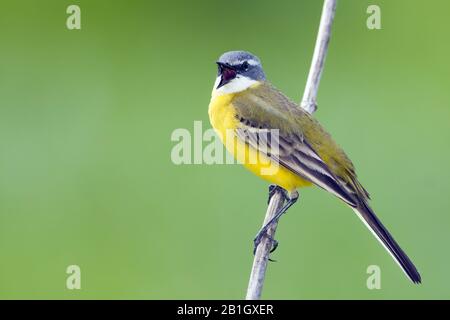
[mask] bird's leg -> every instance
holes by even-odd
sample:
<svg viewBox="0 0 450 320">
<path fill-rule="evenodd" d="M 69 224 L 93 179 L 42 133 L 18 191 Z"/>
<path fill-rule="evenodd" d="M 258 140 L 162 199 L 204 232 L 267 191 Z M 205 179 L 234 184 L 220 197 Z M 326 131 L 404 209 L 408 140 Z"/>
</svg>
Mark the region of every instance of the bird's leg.
<svg viewBox="0 0 450 320">
<path fill-rule="evenodd" d="M 298 200 L 299 196 L 298 192 L 294 191 L 289 195 L 287 191 L 278 186 L 272 185 L 269 188 L 269 203 L 271 198 L 277 190 L 281 189 L 284 197 L 287 201 L 283 206 L 269 222 L 263 226 L 254 239 L 254 254 L 257 248 L 261 241 L 264 236 L 267 236 L 267 231 L 270 226 L 275 222 L 277 222 L 280 217 Z M 272 239 L 273 245 L 271 252 L 275 251 L 278 246 L 278 242 L 274 239 Z"/>
</svg>

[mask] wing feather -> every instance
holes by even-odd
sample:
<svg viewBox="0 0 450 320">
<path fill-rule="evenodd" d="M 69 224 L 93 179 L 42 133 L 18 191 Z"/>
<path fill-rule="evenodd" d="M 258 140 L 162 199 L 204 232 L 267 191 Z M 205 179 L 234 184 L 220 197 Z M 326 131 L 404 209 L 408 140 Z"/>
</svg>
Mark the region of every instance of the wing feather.
<svg viewBox="0 0 450 320">
<path fill-rule="evenodd" d="M 235 108 L 239 126 L 236 131 L 239 138 L 299 176 L 334 194 L 353 207 L 357 205 L 359 196 L 365 198 L 367 194 L 357 180 L 352 163 L 327 132 L 323 130 L 319 123 L 303 110 L 284 95 L 268 83 L 262 83 L 259 87 L 246 90 L 243 94 L 238 94 L 233 98 L 232 103 Z M 327 158 L 322 158 L 322 154 Z"/>
<path fill-rule="evenodd" d="M 284 167 L 296 174 L 335 195 L 354 208 L 357 204 L 351 192 L 349 192 L 342 187 L 338 180 L 330 170 L 326 164 L 305 140 L 301 141 L 294 135 L 288 136 L 280 134 L 276 134 L 277 130 L 261 129 L 244 125 L 236 130 L 236 134 L 240 140 L 248 144 L 253 148 L 261 152 Z M 273 146 L 278 143 L 278 148 Z"/>
</svg>

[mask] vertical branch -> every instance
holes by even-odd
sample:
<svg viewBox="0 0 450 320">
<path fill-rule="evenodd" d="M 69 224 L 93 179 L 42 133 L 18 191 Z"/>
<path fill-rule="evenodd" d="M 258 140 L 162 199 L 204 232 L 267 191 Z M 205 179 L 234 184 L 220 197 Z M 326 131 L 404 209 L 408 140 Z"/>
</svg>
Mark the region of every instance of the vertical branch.
<svg viewBox="0 0 450 320">
<path fill-rule="evenodd" d="M 247 291 L 246 300 L 256 300 L 260 299 L 263 285 L 270 252 L 272 245 L 272 241 L 268 237 L 264 237 L 258 246 L 254 256 L 254 259 L 251 273 Z M 281 208 L 284 203 L 284 195 L 277 190 L 272 197 L 269 203 L 264 221 L 263 226 L 270 221 Z M 273 240 L 278 222 L 274 222 L 267 231 L 267 233 Z"/>
<path fill-rule="evenodd" d="M 323 7 L 318 34 L 312 61 L 301 104 L 301 107 L 310 113 L 312 113 L 317 109 L 316 100 L 319 83 L 323 68 L 331 33 L 331 28 L 335 12 L 337 0 L 325 0 Z M 264 282 L 267 265 L 272 243 L 271 238 L 274 239 L 277 223 L 273 223 L 267 231 L 269 237 L 263 237 L 255 253 L 253 264 L 248 286 L 246 297 L 247 300 L 255 300 L 260 299 Z M 264 221 L 263 226 L 274 217 L 284 203 L 284 198 L 280 191 L 276 191 L 272 197 L 269 203 Z"/>
<path fill-rule="evenodd" d="M 331 33 L 331 28 L 335 13 L 337 0 L 325 0 L 324 3 L 319 29 L 314 52 L 308 77 L 303 96 L 301 106 L 303 108 L 311 114 L 315 112 L 317 108 L 316 99 L 321 76 L 323 69 Z"/>
</svg>

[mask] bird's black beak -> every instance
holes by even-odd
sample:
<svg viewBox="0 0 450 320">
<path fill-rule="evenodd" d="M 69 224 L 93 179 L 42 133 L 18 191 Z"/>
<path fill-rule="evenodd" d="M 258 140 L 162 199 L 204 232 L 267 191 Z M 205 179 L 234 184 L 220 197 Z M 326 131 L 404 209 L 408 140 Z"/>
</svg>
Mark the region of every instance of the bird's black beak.
<svg viewBox="0 0 450 320">
<path fill-rule="evenodd" d="M 237 76 L 237 72 L 234 67 L 233 67 L 228 64 L 220 62 L 216 62 L 218 66 L 218 73 L 221 77 L 221 80 L 216 89 L 218 89 L 228 83 L 232 80 Z"/>
</svg>

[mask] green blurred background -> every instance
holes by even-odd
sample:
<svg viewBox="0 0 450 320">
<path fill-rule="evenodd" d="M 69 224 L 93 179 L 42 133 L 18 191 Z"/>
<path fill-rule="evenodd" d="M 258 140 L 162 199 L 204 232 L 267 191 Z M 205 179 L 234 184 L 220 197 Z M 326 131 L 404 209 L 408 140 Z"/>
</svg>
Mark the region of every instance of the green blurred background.
<svg viewBox="0 0 450 320">
<path fill-rule="evenodd" d="M 260 226 L 266 209 L 267 184 L 237 165 L 174 165 L 170 160 L 172 130 L 179 128 L 193 129 L 193 120 L 202 120 L 204 130 L 210 127 L 206 110 L 216 73 L 215 59 L 226 50 L 245 49 L 260 56 L 269 79 L 296 102 L 300 100 L 308 72 L 323 1 L 103 1 L 22 1 L 2 0 L 0 12 L 0 298 L 74 298 L 201 299 L 244 298 L 252 259 L 252 240 Z M 331 44 L 319 93 L 317 117 L 353 159 L 362 182 L 371 193 L 373 207 L 422 272 L 423 284 L 414 287 L 350 209 L 325 192 L 313 188 L 302 191 L 300 202 L 281 220 L 277 235 L 280 245 L 269 267 L 263 297 L 279 299 L 356 299 L 450 298 L 449 263 L 450 226 L 449 119 L 450 52 L 448 15 L 449 1 L 382 1 L 340 0 L 338 6 Z M 82 30 L 66 29 L 66 7 L 72 3 L 81 6 Z M 66 267 L 73 264 L 81 266 L 82 290 L 66 290 Z M 382 267 L 381 291 L 366 289 L 366 267 L 373 264 Z M 382 30 L 367 30 L 368 4 L 379 4 L 382 15 Z"/>
</svg>

